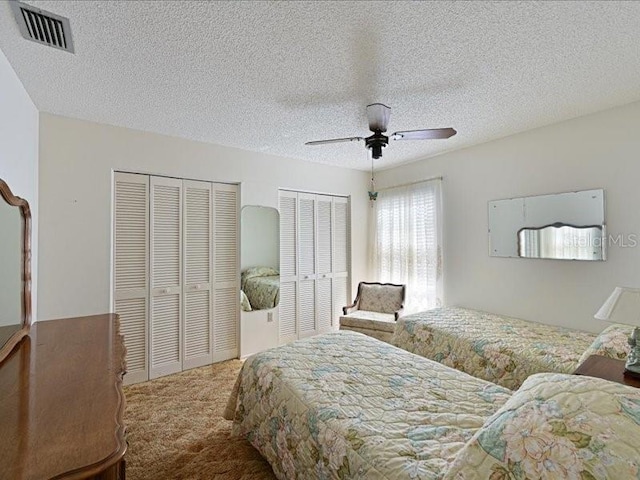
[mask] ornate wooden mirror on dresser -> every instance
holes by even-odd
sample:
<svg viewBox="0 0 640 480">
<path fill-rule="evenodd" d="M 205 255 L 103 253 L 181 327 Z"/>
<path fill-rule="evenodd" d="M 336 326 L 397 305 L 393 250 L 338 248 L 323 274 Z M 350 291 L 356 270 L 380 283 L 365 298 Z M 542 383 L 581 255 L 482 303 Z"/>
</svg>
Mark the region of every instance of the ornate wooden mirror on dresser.
<svg viewBox="0 0 640 480">
<path fill-rule="evenodd" d="M 64 479 L 125 480 L 124 455 L 127 447 L 123 417 L 125 403 L 122 388 L 122 379 L 125 372 L 125 350 L 117 316 L 110 314 L 36 322 L 30 326 L 31 306 L 30 279 L 30 217 L 28 203 L 12 194 L 6 183 L 0 179 L 0 236 L 0 464 L 0 479 L 23 480 Z"/>
<path fill-rule="evenodd" d="M 0 178 L 0 334 L 0 362 L 10 353 L 13 348 L 29 331 L 31 316 L 31 301 L 30 242 L 31 220 L 30 208 L 27 201 L 14 195 L 8 185 Z"/>
</svg>

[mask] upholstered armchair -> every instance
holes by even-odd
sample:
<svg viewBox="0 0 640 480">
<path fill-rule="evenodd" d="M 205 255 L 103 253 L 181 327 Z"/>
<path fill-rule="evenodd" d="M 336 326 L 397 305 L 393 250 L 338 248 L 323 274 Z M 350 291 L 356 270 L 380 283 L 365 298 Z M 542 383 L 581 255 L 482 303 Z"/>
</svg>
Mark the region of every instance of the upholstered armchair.
<svg viewBox="0 0 640 480">
<path fill-rule="evenodd" d="M 402 315 L 405 297 L 405 285 L 373 282 L 359 282 L 357 294 L 353 304 L 343 307 L 343 314 L 340 318 L 340 329 L 360 332 L 387 342 L 391 339 L 395 326 L 396 320 Z"/>
</svg>

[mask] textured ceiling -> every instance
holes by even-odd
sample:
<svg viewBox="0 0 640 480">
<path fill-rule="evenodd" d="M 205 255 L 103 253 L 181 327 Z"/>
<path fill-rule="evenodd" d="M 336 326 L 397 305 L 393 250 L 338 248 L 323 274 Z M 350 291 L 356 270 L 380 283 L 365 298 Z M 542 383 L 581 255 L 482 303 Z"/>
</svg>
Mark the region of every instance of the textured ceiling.
<svg viewBox="0 0 640 480">
<path fill-rule="evenodd" d="M 379 101 L 393 107 L 389 131 L 453 126 L 459 134 L 448 140 L 391 143 L 375 166 L 381 169 L 640 99 L 640 2 L 241 2 L 27 1 L 33 5 L 70 18 L 76 50 L 75 56 L 22 39 L 7 2 L 0 3 L 0 49 L 5 53 L 40 111 L 352 168 L 371 168 L 362 143 L 308 147 L 304 141 L 367 134 L 365 105 Z"/>
</svg>

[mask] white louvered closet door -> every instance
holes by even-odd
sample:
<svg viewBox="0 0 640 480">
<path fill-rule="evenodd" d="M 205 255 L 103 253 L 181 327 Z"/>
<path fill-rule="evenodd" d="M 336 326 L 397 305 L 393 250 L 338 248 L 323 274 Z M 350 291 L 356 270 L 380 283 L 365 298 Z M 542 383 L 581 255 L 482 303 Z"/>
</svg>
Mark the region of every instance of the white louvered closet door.
<svg viewBox="0 0 640 480">
<path fill-rule="evenodd" d="M 162 177 L 150 177 L 151 194 L 150 273 L 151 284 L 149 377 L 154 378 L 182 371 L 182 304 L 182 180 Z"/>
<path fill-rule="evenodd" d="M 344 197 L 333 197 L 332 201 L 333 213 L 333 265 L 332 269 L 333 285 L 333 293 L 332 297 L 333 305 L 333 312 L 332 325 L 335 330 L 339 327 L 339 318 L 342 313 L 342 308 L 350 303 L 349 288 L 350 254 L 350 228 L 349 199 Z"/>
<path fill-rule="evenodd" d="M 239 273 L 238 216 L 238 189 L 237 185 L 214 184 L 214 270 L 214 285 L 213 306 L 214 310 L 213 331 L 213 361 L 220 361 L 237 357 L 239 346 Z"/>
<path fill-rule="evenodd" d="M 333 215 L 332 200 L 332 196 L 316 195 L 316 270 L 317 274 L 316 283 L 316 318 L 317 330 L 322 333 L 331 330 L 333 313 L 332 309 L 333 249 L 333 223 L 332 219 Z"/>
<path fill-rule="evenodd" d="M 183 370 L 213 363 L 212 297 L 212 220 L 212 183 L 184 180 L 183 184 L 184 234 L 183 240 L 184 262 L 184 285 L 183 289 L 184 313 Z"/>
<path fill-rule="evenodd" d="M 283 344 L 295 340 L 297 336 L 297 217 L 297 192 L 280 191 L 279 198 L 280 230 L 280 292 L 279 315 L 279 343 Z"/>
<path fill-rule="evenodd" d="M 315 227 L 316 217 L 315 194 L 298 193 L 298 337 L 302 338 L 317 334 L 315 285 L 316 279 L 316 236 Z"/>
<path fill-rule="evenodd" d="M 113 234 L 114 282 L 113 309 L 120 317 L 120 331 L 124 336 L 126 351 L 127 374 L 123 380 L 127 384 L 148 380 L 148 332 L 147 328 L 148 316 L 148 262 L 149 178 L 145 175 L 114 173 L 114 223 Z"/>
</svg>

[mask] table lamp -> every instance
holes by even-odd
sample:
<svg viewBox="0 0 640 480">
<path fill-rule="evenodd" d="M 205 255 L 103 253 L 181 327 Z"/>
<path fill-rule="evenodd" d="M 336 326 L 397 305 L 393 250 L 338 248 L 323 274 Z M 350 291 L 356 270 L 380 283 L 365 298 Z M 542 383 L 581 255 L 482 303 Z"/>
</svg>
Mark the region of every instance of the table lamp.
<svg viewBox="0 0 640 480">
<path fill-rule="evenodd" d="M 596 319 L 607 321 L 613 323 L 620 323 L 635 326 L 634 330 L 628 340 L 631 348 L 625 364 L 625 373 L 633 376 L 640 377 L 640 288 L 616 287 L 612 293 L 595 315 Z"/>
</svg>

